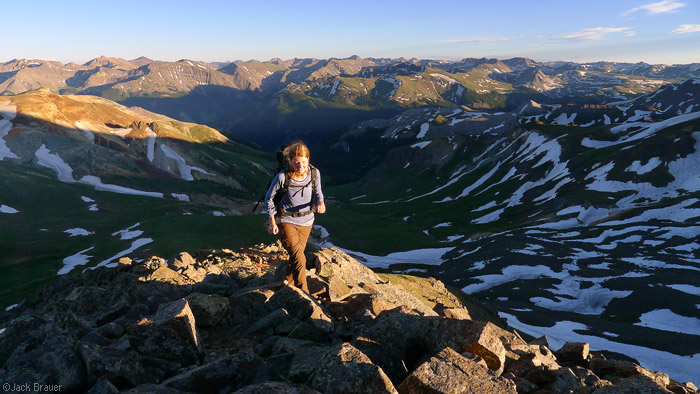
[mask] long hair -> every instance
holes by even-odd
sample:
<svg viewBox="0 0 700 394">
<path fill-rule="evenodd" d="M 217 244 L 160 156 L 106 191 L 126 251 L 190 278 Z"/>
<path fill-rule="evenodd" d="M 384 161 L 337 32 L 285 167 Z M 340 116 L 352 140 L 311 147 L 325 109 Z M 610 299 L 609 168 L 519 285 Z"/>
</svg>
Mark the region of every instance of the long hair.
<svg viewBox="0 0 700 394">
<path fill-rule="evenodd" d="M 290 172 L 294 171 L 292 164 L 292 160 L 296 157 L 305 157 L 310 160 L 310 152 L 308 148 L 304 142 L 298 139 L 292 142 L 285 150 L 285 159 L 287 168 L 289 168 Z"/>
</svg>

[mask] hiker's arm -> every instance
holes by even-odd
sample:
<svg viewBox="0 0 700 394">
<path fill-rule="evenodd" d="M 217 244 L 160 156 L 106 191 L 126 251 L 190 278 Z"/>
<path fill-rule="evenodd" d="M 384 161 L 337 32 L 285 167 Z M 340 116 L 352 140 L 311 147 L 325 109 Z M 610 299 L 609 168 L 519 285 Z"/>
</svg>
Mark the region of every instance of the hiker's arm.
<svg viewBox="0 0 700 394">
<path fill-rule="evenodd" d="M 317 172 L 317 176 L 315 181 L 315 185 L 316 195 L 313 197 L 316 198 L 316 209 L 315 209 L 317 213 L 322 214 L 326 212 L 326 208 L 323 194 L 321 186 L 321 176 L 320 171 L 316 170 Z"/>
<path fill-rule="evenodd" d="M 273 198 L 276 194 L 278 190 L 282 188 L 284 180 L 281 177 L 284 175 L 279 174 L 273 181 L 267 193 L 265 198 L 266 202 L 266 210 L 269 216 L 268 231 L 270 234 L 274 235 L 278 234 L 279 230 L 276 224 L 275 220 L 275 216 L 277 212 L 277 208 L 274 203 Z"/>
<path fill-rule="evenodd" d="M 274 215 L 269 217 L 268 233 L 272 234 L 270 235 L 275 235 L 279 233 L 279 229 L 276 223 Z"/>
<path fill-rule="evenodd" d="M 265 197 L 266 209 L 267 212 L 270 217 L 274 217 L 277 213 L 277 208 L 274 202 L 274 196 L 277 194 L 278 190 L 282 189 L 284 184 L 283 173 L 279 173 L 274 179 L 269 188 Z"/>
</svg>

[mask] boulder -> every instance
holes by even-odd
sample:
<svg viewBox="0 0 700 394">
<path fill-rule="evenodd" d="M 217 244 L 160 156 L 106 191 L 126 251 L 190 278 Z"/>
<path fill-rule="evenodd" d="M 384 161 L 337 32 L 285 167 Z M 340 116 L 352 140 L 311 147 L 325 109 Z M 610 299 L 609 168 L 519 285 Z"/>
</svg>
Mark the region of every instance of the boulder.
<svg viewBox="0 0 700 394">
<path fill-rule="evenodd" d="M 87 379 L 80 357 L 74 352 L 75 338 L 65 334 L 59 334 L 48 337 L 43 341 L 37 338 L 27 338 L 16 350 L 3 366 L 6 370 L 1 379 L 3 383 L 23 384 L 28 383 L 32 386 L 36 384 L 41 386 L 48 385 L 60 385 L 65 391 L 84 391 Z"/>
<path fill-rule="evenodd" d="M 147 367 L 142 364 L 140 356 L 135 352 L 121 349 L 111 346 L 104 347 L 89 343 L 82 342 L 77 346 L 88 376 L 88 384 L 96 385 L 100 378 L 105 378 L 118 388 L 126 388 L 148 383 L 158 383 L 165 375 L 165 371 L 157 368 L 157 366 L 151 366 Z"/>
<path fill-rule="evenodd" d="M 182 271 L 182 275 L 186 277 L 192 281 L 196 283 L 203 281 L 207 275 L 207 271 L 203 268 L 199 267 L 190 266 L 186 268 L 186 269 Z"/>
<path fill-rule="evenodd" d="M 309 346 L 294 354 L 293 359 L 292 359 L 287 377 L 293 382 L 302 383 L 306 382 L 313 373 L 315 371 L 322 365 L 321 363 L 324 355 L 330 351 L 330 347 Z"/>
<path fill-rule="evenodd" d="M 249 385 L 279 379 L 276 373 L 260 358 L 252 352 L 244 351 L 187 371 L 164 381 L 161 385 L 183 391 L 198 393 L 212 393 L 227 392 L 239 389 Z"/>
<path fill-rule="evenodd" d="M 376 294 L 353 294 L 348 297 L 343 304 L 342 312 L 345 318 L 351 319 L 355 317 L 362 316 L 377 317 L 381 312 L 397 308 L 397 305 L 386 302 L 385 300 Z"/>
<path fill-rule="evenodd" d="M 168 387 L 154 384 L 144 384 L 129 390 L 123 391 L 120 393 L 131 394 L 189 394 L 183 391 Z"/>
<path fill-rule="evenodd" d="M 97 381 L 85 394 L 115 394 L 119 393 L 119 390 L 106 378 L 102 375 Z"/>
<path fill-rule="evenodd" d="M 266 383 L 253 384 L 236 391 L 232 394 L 320 394 L 319 392 L 303 385 L 279 382 L 264 382 Z"/>
<path fill-rule="evenodd" d="M 476 393 L 516 393 L 516 385 L 510 380 L 496 376 L 493 372 L 481 365 L 461 355 L 449 347 L 442 350 L 420 365 L 397 387 L 400 394 L 437 393 L 454 394 L 467 392 Z"/>
<path fill-rule="evenodd" d="M 506 345 L 507 353 L 507 358 L 505 366 L 505 371 L 511 372 L 516 376 L 521 377 L 536 368 L 543 367 L 549 370 L 556 370 L 560 368 L 556 358 L 549 348 L 543 345 L 514 344 Z"/>
<path fill-rule="evenodd" d="M 177 272 L 164 265 L 157 268 L 157 269 L 148 275 L 142 280 L 147 281 L 157 281 L 172 284 L 179 285 L 183 284 L 187 282 L 185 278 L 181 277 Z"/>
<path fill-rule="evenodd" d="M 202 342 L 196 326 L 194 317 L 186 299 L 181 299 L 161 305 L 155 316 L 151 318 L 144 318 L 129 327 L 130 340 L 132 345 L 139 353 L 168 360 L 172 360 L 187 365 L 199 363 L 203 356 Z"/>
<path fill-rule="evenodd" d="M 288 312 L 284 308 L 280 308 L 264 316 L 248 327 L 244 335 L 250 335 L 266 331 L 268 329 L 273 329 L 282 323 L 286 321 L 291 319 Z"/>
<path fill-rule="evenodd" d="M 275 309 L 284 308 L 290 315 L 302 320 L 309 319 L 307 320 L 323 332 L 332 332 L 334 329 L 334 325 L 330 317 L 319 303 L 305 292 L 293 286 L 284 286 L 270 297 L 267 307 L 271 309 Z"/>
<path fill-rule="evenodd" d="M 323 393 L 345 394 L 376 393 L 397 393 L 393 384 L 380 367 L 374 365 L 368 357 L 359 350 L 348 343 L 343 343 L 334 346 L 320 361 L 320 366 L 309 379 L 309 386 Z"/>
<path fill-rule="evenodd" d="M 219 323 L 226 314 L 229 307 L 229 300 L 225 297 L 217 295 L 211 295 L 199 293 L 192 293 L 186 297 L 185 297 L 191 309 L 197 325 L 203 327 L 209 327 L 214 326 Z"/>
<path fill-rule="evenodd" d="M 437 316 L 437 313 L 403 288 L 384 281 L 370 269 L 357 261 L 346 253 L 334 247 L 329 249 L 322 248 L 314 254 L 313 261 L 318 276 L 330 284 L 336 278 L 350 289 L 350 293 L 366 293 L 379 295 L 383 300 L 396 306 L 404 306 L 418 310 L 424 316 Z"/>
<path fill-rule="evenodd" d="M 195 266 L 196 262 L 194 258 L 190 254 L 186 252 L 182 252 L 174 258 L 173 258 L 169 265 L 172 269 L 177 270 L 184 270 L 191 266 Z"/>
<path fill-rule="evenodd" d="M 590 351 L 590 347 L 589 343 L 578 342 L 570 343 L 572 342 L 567 342 L 558 350 L 555 353 L 557 360 L 564 362 L 579 362 L 587 360 Z"/>
<path fill-rule="evenodd" d="M 133 260 L 128 257 L 122 257 L 118 259 L 117 267 L 118 271 L 125 271 L 129 269 L 133 264 Z"/>
<path fill-rule="evenodd" d="M 422 357 L 434 355 L 447 346 L 460 353 L 468 352 L 479 356 L 484 359 L 489 368 L 499 375 L 503 370 L 506 351 L 498 337 L 491 328 L 491 324 L 467 320 L 446 319 L 439 317 L 425 317 L 402 313 L 402 308 L 381 313 L 379 317 L 353 341 L 353 345 L 362 351 L 376 364 L 382 368 L 395 384 L 400 384 Z"/>
<path fill-rule="evenodd" d="M 470 315 L 467 309 L 463 307 L 448 307 L 441 303 L 437 303 L 433 309 L 438 315 L 444 317 L 453 319 L 468 320 L 472 320 Z"/>
<path fill-rule="evenodd" d="M 697 387 L 691 382 L 681 383 L 674 380 L 670 380 L 670 382 L 666 388 L 676 394 L 692 394 L 697 392 Z"/>
<path fill-rule="evenodd" d="M 613 385 L 600 388 L 592 392 L 595 394 L 641 394 L 639 393 L 648 394 L 667 394 L 672 392 L 659 385 L 651 379 L 642 375 L 638 375 L 622 379 Z"/>
</svg>

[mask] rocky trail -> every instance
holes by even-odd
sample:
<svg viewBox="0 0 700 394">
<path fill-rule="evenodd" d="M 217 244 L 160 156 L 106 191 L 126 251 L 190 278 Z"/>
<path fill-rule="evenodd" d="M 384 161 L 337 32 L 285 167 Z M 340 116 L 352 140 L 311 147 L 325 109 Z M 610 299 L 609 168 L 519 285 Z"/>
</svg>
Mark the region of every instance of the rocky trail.
<svg viewBox="0 0 700 394">
<path fill-rule="evenodd" d="M 308 254 L 310 295 L 283 283 L 287 254 L 278 244 L 256 246 L 238 251 L 223 250 L 183 253 L 168 260 L 156 256 L 142 261 L 121 258 L 117 267 L 99 267 L 64 277 L 45 287 L 37 299 L 0 313 L 0 382 L 4 392 L 56 391 L 70 393 L 556 393 L 697 393 L 694 384 L 677 382 L 662 372 L 650 371 L 629 360 L 607 359 L 602 354 L 590 351 L 588 343 L 568 343 L 560 349 L 549 349 L 545 337 L 528 342 L 516 332 L 499 327 L 503 323 L 449 291 L 439 280 L 375 273 L 339 249 L 321 249 Z"/>
</svg>

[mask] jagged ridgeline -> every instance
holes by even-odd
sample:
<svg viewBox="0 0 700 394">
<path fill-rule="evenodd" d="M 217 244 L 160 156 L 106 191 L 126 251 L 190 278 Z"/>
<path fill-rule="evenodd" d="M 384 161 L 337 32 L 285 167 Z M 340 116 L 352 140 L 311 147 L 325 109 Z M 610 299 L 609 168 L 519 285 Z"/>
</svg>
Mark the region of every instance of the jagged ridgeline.
<svg viewBox="0 0 700 394">
<path fill-rule="evenodd" d="M 226 132 L 246 137 L 269 146 L 276 145 L 280 135 L 291 132 L 296 136 L 300 133 L 325 134 L 364 120 L 389 117 L 408 108 L 442 105 L 466 105 L 472 108 L 491 110 L 511 110 L 530 99 L 542 103 L 557 103 L 564 98 L 570 102 L 597 104 L 616 99 L 629 99 L 655 90 L 664 84 L 700 75 L 697 64 L 671 66 L 606 62 L 583 64 L 568 62 L 538 62 L 525 58 L 499 59 L 469 58 L 454 62 L 436 60 L 372 58 L 354 56 L 343 59 L 299 59 L 260 61 L 256 60 L 217 64 L 184 59 L 176 62 L 164 62 L 143 58 L 129 60 L 101 57 L 82 65 L 41 60 L 15 60 L 0 64 L 0 94 L 18 94 L 32 89 L 49 88 L 53 93 L 98 95 L 131 106 L 137 106 L 178 119 L 214 126 Z"/>
<path fill-rule="evenodd" d="M 236 252 L 229 250 L 202 251 L 194 257 L 184 252 L 168 260 L 156 257 L 136 262 L 124 256 L 114 268 L 102 267 L 64 278 L 44 288 L 36 301 L 15 308 L 0 335 L 0 381 L 7 392 L 36 391 L 59 387 L 64 392 L 115 393 L 435 393 L 661 393 L 696 393 L 695 385 L 671 380 L 667 374 L 646 369 L 631 361 L 610 358 L 590 350 L 589 343 L 567 343 L 559 348 L 550 348 L 545 338 L 525 338 L 504 326 L 504 322 L 460 291 L 447 288 L 440 281 L 393 274 L 377 274 L 339 249 L 321 249 L 308 256 L 314 267 L 309 272 L 309 294 L 284 284 L 286 253 L 279 244 L 261 245 Z"/>
<path fill-rule="evenodd" d="M 0 279 L 3 303 L 20 298 L 40 283 L 69 272 L 78 265 L 105 265 L 126 253 L 151 249 L 151 253 L 175 253 L 186 245 L 189 250 L 219 246 L 242 245 L 259 239 L 241 234 L 233 236 L 239 229 L 257 225 L 253 218 L 240 216 L 240 212 L 252 210 L 251 203 L 265 190 L 274 159 L 271 154 L 231 141 L 216 130 L 206 126 L 178 121 L 137 108 L 128 108 L 100 97 L 59 95 L 41 90 L 0 98 L 0 204 L 2 208 L 1 248 L 3 275 Z"/>
</svg>

